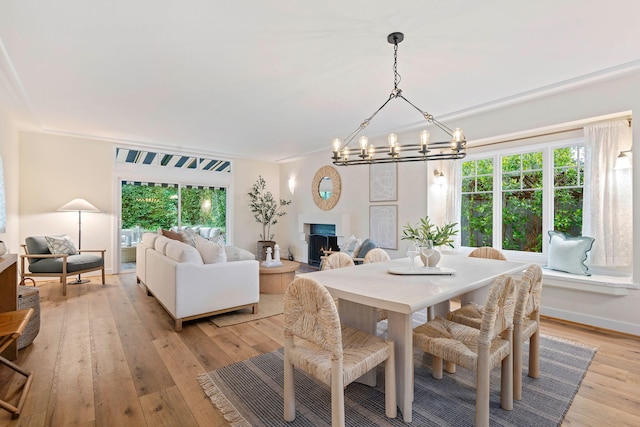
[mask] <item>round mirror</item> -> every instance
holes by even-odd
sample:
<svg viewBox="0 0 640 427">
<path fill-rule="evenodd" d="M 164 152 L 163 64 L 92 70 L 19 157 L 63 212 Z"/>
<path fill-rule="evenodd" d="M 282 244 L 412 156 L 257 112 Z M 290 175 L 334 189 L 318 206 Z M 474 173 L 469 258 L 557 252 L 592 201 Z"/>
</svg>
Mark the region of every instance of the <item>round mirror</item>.
<svg viewBox="0 0 640 427">
<path fill-rule="evenodd" d="M 316 172 L 312 183 L 311 190 L 314 201 L 319 208 L 323 210 L 330 210 L 336 205 L 339 199 L 341 191 L 341 184 L 340 177 L 336 169 L 330 166 L 324 166 Z"/>
<path fill-rule="evenodd" d="M 332 191 L 332 186 L 333 188 L 332 182 L 330 178 L 325 176 L 320 180 L 319 189 L 318 189 L 320 196 L 323 200 L 327 200 L 331 197 Z"/>
</svg>

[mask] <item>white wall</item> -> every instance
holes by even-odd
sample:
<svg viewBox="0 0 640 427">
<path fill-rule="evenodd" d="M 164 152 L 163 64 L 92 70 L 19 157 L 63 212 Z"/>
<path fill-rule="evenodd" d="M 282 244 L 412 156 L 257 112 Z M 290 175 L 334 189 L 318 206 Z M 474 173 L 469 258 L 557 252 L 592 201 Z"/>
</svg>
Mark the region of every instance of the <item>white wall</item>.
<svg viewBox="0 0 640 427">
<path fill-rule="evenodd" d="M 0 153 L 3 163 L 7 221 L 5 233 L 0 233 L 0 240 L 4 241 L 11 253 L 18 253 L 20 248 L 19 244 L 19 229 L 18 206 L 19 184 L 18 137 L 18 132 L 10 118 L 0 109 Z"/>
<path fill-rule="evenodd" d="M 78 217 L 76 213 L 57 212 L 58 208 L 74 198 L 85 198 L 100 209 L 101 213 L 82 213 L 82 248 L 106 248 L 107 272 L 115 271 L 114 251 L 120 248 L 116 233 L 117 221 L 119 215 L 117 179 L 128 174 L 126 169 L 114 169 L 114 143 L 105 141 L 66 137 L 40 133 L 20 132 L 19 157 L 20 170 L 19 181 L 19 204 L 20 230 L 15 242 L 24 242 L 24 238 L 30 235 L 61 233 L 69 234 L 77 243 L 78 229 Z M 233 178 L 230 182 L 230 196 L 232 200 L 228 213 L 234 217 L 234 226 L 230 234 L 235 245 L 255 253 L 258 236 L 261 230 L 248 209 L 248 199 L 246 195 L 258 176 L 262 174 L 275 197 L 279 197 L 279 165 L 272 163 L 240 159 L 233 161 Z M 182 171 L 183 181 L 192 179 L 193 171 Z M 200 176 L 196 184 L 215 185 L 221 182 L 202 182 Z M 11 208 L 18 212 L 17 201 L 11 203 Z M 278 234 L 278 225 L 272 231 Z M 153 176 L 153 172 L 149 172 L 147 176 Z"/>
<path fill-rule="evenodd" d="M 459 118 L 448 124 L 463 128 L 469 141 L 495 137 L 628 111 L 637 114 L 640 110 L 640 72 L 635 72 L 602 82 L 595 82 L 563 92 L 550 93 L 524 102 L 516 103 Z M 601 327 L 635 333 L 640 330 L 640 319 L 631 307 L 640 307 L 640 291 L 631 290 L 629 296 L 615 297 L 560 290 L 551 288 L 544 293 L 543 303 L 548 313 L 574 321 Z M 388 204 L 398 204 L 398 234 L 403 225 L 426 214 L 429 200 L 428 213 L 435 218 L 441 218 L 444 198 L 431 187 L 427 187 L 427 178 L 431 183 L 434 165 L 429 165 L 428 172 L 422 163 L 399 164 L 398 170 L 399 200 Z M 288 220 L 286 239 L 294 243 L 297 239 L 296 214 L 318 211 L 310 195 L 310 184 L 315 172 L 320 166 L 331 163 L 329 140 L 327 140 L 327 150 L 281 166 L 281 191 L 286 191 L 288 178 L 294 176 L 298 182 L 291 211 L 292 215 Z M 352 232 L 359 237 L 368 235 L 368 167 L 363 166 L 338 167 L 342 180 L 342 194 L 339 204 L 333 209 L 339 213 L 350 213 L 353 219 Z M 633 160 L 634 200 L 640 202 L 640 127 L 636 121 L 633 127 Z M 636 202 L 634 206 L 634 216 L 633 239 L 635 247 L 640 247 L 640 203 Z M 634 283 L 640 283 L 640 251 L 634 251 Z M 393 257 L 403 256 L 404 246 L 400 241 L 400 251 L 389 251 Z"/>
<path fill-rule="evenodd" d="M 20 166 L 20 196 L 19 201 L 20 229 L 19 238 L 21 243 L 29 235 L 67 234 L 78 244 L 78 214 L 73 212 L 57 212 L 58 208 L 75 198 L 84 198 L 99 209 L 100 213 L 82 213 L 82 247 L 86 249 L 107 249 L 105 262 L 108 271 L 112 272 L 114 233 L 107 232 L 112 228 L 113 208 L 113 152 L 110 143 L 95 140 L 65 137 L 39 133 L 21 132 L 19 156 Z"/>
</svg>

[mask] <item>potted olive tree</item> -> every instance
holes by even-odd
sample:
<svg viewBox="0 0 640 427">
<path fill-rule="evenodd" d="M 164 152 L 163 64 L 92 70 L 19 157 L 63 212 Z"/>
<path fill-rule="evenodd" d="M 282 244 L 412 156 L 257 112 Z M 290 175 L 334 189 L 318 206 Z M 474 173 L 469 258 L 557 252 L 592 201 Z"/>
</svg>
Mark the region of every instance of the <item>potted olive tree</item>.
<svg viewBox="0 0 640 427">
<path fill-rule="evenodd" d="M 274 236 L 271 232 L 271 226 L 277 224 L 278 219 L 286 214 L 284 207 L 290 204 L 292 200 L 279 199 L 275 199 L 271 192 L 266 189 L 266 183 L 263 177 L 260 175 L 248 194 L 250 201 L 249 205 L 254 217 L 258 223 L 262 224 L 262 233 L 259 235 L 260 239 L 257 244 L 257 256 L 260 261 L 265 260 L 267 247 L 272 247 L 272 252 L 275 245 Z"/>
<path fill-rule="evenodd" d="M 423 246 L 427 240 L 433 241 L 434 248 L 442 246 L 447 246 L 454 248 L 452 237 L 458 233 L 458 230 L 456 229 L 457 223 L 448 223 L 441 227 L 431 224 L 430 217 L 426 216 L 420 219 L 418 223 L 414 225 L 408 224 L 403 227 L 403 235 L 402 240 L 408 240 L 413 241 L 416 245 Z M 433 254 L 429 258 L 429 266 L 436 266 L 440 259 L 440 254 L 436 249 Z M 426 266 L 426 257 L 421 252 L 420 256 L 422 261 Z"/>
</svg>

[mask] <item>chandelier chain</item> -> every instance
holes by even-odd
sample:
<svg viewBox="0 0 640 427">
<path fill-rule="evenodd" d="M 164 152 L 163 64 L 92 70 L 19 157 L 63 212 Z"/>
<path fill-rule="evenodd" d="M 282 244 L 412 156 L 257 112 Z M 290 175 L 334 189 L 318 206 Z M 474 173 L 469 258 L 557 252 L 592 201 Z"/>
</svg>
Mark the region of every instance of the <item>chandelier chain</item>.
<svg viewBox="0 0 640 427">
<path fill-rule="evenodd" d="M 394 93 L 398 93 L 398 86 L 401 80 L 401 76 L 399 74 L 397 70 L 397 60 L 398 44 L 394 42 L 394 64 L 393 68 L 394 74 Z"/>
</svg>

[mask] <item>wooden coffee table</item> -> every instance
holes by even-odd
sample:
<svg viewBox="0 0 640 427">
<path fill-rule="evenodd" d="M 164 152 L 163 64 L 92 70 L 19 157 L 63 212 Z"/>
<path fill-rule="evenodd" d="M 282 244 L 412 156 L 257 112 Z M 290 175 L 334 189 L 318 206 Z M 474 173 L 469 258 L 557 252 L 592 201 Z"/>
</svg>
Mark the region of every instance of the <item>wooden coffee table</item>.
<svg viewBox="0 0 640 427">
<path fill-rule="evenodd" d="M 285 260 L 281 260 L 283 266 L 269 267 L 264 267 L 260 264 L 259 271 L 259 279 L 260 293 L 272 294 L 275 293 L 284 293 L 289 284 L 294 280 L 295 272 L 300 266 L 299 262 Z"/>
</svg>

